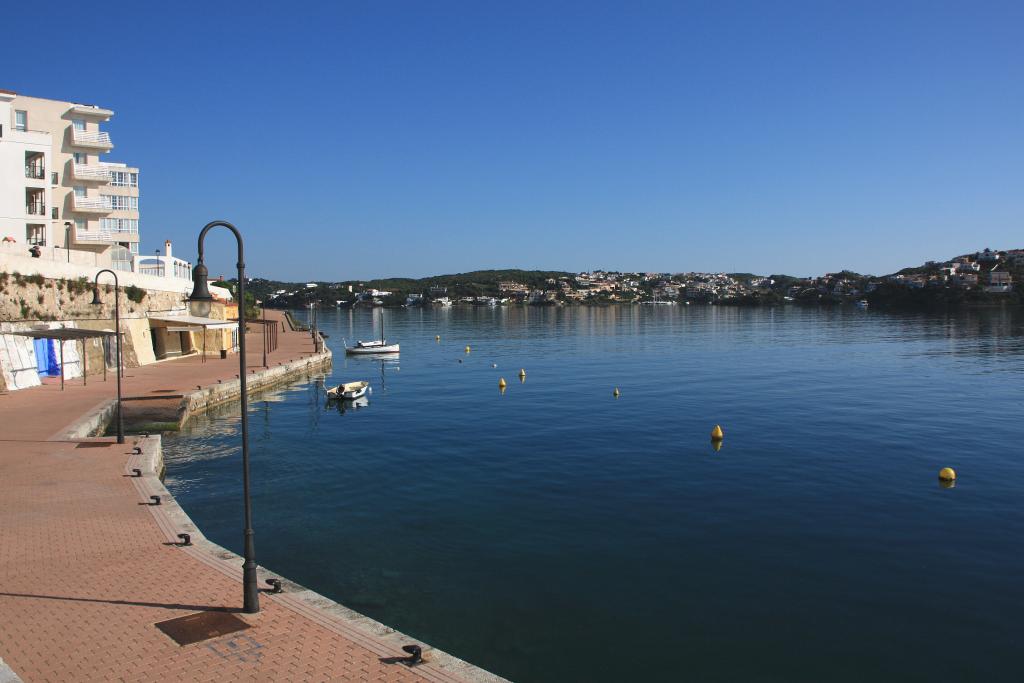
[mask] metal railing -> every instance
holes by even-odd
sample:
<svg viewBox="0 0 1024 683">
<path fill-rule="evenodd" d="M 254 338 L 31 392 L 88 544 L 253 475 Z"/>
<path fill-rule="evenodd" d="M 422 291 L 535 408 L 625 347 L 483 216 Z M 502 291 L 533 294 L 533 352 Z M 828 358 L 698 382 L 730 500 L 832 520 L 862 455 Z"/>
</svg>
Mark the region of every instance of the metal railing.
<svg viewBox="0 0 1024 683">
<path fill-rule="evenodd" d="M 31 202 L 26 205 L 26 213 L 29 215 L 41 215 L 41 216 L 46 214 L 46 207 L 44 202 Z"/>
<path fill-rule="evenodd" d="M 97 231 L 81 231 L 76 229 L 75 234 L 75 240 L 78 242 L 113 242 L 113 235 L 109 230 L 101 229 Z"/>
<path fill-rule="evenodd" d="M 74 210 L 79 211 L 83 210 L 90 211 L 111 211 L 110 207 L 101 198 L 95 197 L 82 197 L 74 194 Z"/>
<path fill-rule="evenodd" d="M 110 138 L 109 133 L 102 131 L 85 131 L 73 129 L 73 143 L 76 145 L 98 147 L 113 147 Z"/>
<path fill-rule="evenodd" d="M 105 182 L 109 182 L 111 175 L 110 171 L 102 166 L 81 164 L 73 164 L 73 177 L 77 179 L 100 181 Z"/>
<path fill-rule="evenodd" d="M 42 165 L 26 164 L 25 169 L 25 177 L 32 179 L 45 179 L 45 169 Z"/>
</svg>

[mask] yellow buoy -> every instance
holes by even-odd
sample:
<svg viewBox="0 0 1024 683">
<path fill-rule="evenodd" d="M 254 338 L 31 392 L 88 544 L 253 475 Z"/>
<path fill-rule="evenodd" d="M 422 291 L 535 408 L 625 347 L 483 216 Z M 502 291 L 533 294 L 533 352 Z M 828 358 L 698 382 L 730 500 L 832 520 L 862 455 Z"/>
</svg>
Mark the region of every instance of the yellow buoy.
<svg viewBox="0 0 1024 683">
<path fill-rule="evenodd" d="M 620 396 L 620 391 L 618 387 L 615 387 L 613 391 L 613 396 L 616 397 L 616 398 Z"/>
<path fill-rule="evenodd" d="M 468 344 L 465 348 L 465 352 L 468 353 L 472 352 L 471 351 L 471 348 Z"/>
<path fill-rule="evenodd" d="M 504 378 L 500 378 L 498 384 L 500 388 L 504 389 L 507 385 L 507 384 Z"/>
<path fill-rule="evenodd" d="M 524 378 L 526 377 L 526 373 L 524 369 L 520 369 L 518 375 L 520 378 Z"/>
<path fill-rule="evenodd" d="M 719 425 L 715 425 L 711 433 L 711 440 L 721 440 L 725 437 L 722 429 Z"/>
<path fill-rule="evenodd" d="M 945 467 L 940 470 L 939 475 L 939 479 L 943 481 L 954 481 L 956 478 L 956 473 L 951 467 Z"/>
</svg>

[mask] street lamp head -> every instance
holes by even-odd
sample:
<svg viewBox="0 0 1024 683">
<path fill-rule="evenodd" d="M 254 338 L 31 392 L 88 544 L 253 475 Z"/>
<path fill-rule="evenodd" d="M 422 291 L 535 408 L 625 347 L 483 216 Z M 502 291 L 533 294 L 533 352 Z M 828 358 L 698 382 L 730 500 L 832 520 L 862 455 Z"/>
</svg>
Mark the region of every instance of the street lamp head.
<svg viewBox="0 0 1024 683">
<path fill-rule="evenodd" d="M 210 313 L 213 298 L 209 290 L 207 281 L 208 273 L 208 269 L 201 260 L 193 269 L 193 290 L 188 300 L 190 311 L 194 316 L 201 317 L 208 317 Z"/>
<path fill-rule="evenodd" d="M 94 286 L 93 293 L 93 298 L 91 303 L 94 305 L 101 305 L 102 303 L 98 286 Z"/>
</svg>

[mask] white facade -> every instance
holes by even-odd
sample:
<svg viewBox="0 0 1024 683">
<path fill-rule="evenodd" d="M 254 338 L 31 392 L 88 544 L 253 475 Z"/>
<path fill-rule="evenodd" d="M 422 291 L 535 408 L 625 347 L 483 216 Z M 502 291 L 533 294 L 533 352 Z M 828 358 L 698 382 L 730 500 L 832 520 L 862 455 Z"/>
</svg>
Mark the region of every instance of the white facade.
<svg viewBox="0 0 1024 683">
<path fill-rule="evenodd" d="M 0 90 L 0 238 L 10 244 L 22 245 L 26 254 L 32 245 L 49 246 L 53 244 L 52 221 L 53 194 L 51 183 L 53 137 L 49 133 L 29 130 L 25 119 L 16 115 L 13 105 L 15 94 Z"/>
<path fill-rule="evenodd" d="M 99 106 L 24 96 L 8 91 L 0 91 L 0 124 L 4 128 L 0 143 L 0 175 L 4 180 L 0 211 L 4 236 L 15 229 L 17 242 L 35 241 L 43 246 L 95 255 L 93 261 L 120 270 L 132 270 L 133 255 L 139 254 L 139 168 L 106 161 L 104 156 L 114 147 L 109 134 L 99 128 L 115 114 Z M 47 147 L 47 156 L 36 163 L 24 146 L 28 144 Z M 21 211 L 8 218 L 8 204 L 23 194 Z M 12 175 L 18 176 L 20 187 L 12 190 L 9 185 Z M 65 260 L 72 262 L 77 260 L 69 256 Z"/>
</svg>

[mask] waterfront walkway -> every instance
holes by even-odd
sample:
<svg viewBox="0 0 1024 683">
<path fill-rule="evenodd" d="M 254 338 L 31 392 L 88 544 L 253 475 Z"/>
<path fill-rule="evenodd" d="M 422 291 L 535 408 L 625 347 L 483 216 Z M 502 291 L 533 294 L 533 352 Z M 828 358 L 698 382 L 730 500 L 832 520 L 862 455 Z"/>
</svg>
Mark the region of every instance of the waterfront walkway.
<svg viewBox="0 0 1024 683">
<path fill-rule="evenodd" d="M 4 681 L 3 662 L 24 681 L 211 681 L 264 680 L 353 681 L 460 680 L 454 672 L 432 663 L 413 667 L 387 660 L 405 655 L 392 640 L 310 606 L 288 592 L 278 595 L 262 594 L 260 614 L 241 614 L 240 563 L 206 556 L 199 549 L 174 546 L 173 518 L 165 516 L 168 505 L 150 506 L 143 480 L 130 475 L 135 437 L 120 446 L 111 439 L 60 439 L 72 423 L 108 403 L 116 391 L 112 373 L 109 380 L 71 381 L 64 392 L 55 384 L 0 395 L 0 678 Z M 126 370 L 125 396 L 184 393 L 236 377 L 239 359 L 232 354 L 227 360 L 188 358 Z M 235 614 L 251 628 L 187 645 L 179 645 L 153 624 L 195 613 Z M 314 350 L 309 333 L 287 331 L 279 336 L 279 349 L 269 357 L 269 366 L 310 356 Z M 262 368 L 262 335 L 258 328 L 247 337 L 251 367 Z"/>
</svg>

